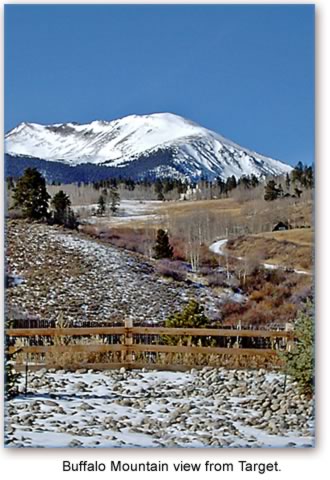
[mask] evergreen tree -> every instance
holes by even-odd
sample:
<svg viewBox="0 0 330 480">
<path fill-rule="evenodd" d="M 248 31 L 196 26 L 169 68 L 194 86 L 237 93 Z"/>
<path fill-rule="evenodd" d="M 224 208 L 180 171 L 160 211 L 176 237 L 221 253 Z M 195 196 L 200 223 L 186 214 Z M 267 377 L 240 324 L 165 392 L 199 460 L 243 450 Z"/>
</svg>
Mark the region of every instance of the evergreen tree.
<svg viewBox="0 0 330 480">
<path fill-rule="evenodd" d="M 243 175 L 243 176 L 239 178 L 238 183 L 238 185 L 244 185 L 242 186 L 246 189 L 249 189 L 251 186 L 251 180 L 249 176 L 247 176 Z"/>
<path fill-rule="evenodd" d="M 314 339 L 315 335 L 314 330 L 314 325 L 312 311 L 312 305 L 309 306 L 310 312 L 306 313 L 300 313 L 295 323 L 295 332 L 297 336 L 297 340 L 292 351 L 285 355 L 286 365 L 286 372 L 294 378 L 298 383 L 301 389 L 304 393 L 311 394 L 314 389 Z"/>
<path fill-rule="evenodd" d="M 237 187 L 237 183 L 236 178 L 233 174 L 232 176 L 227 178 L 226 183 L 227 191 L 229 191 L 236 188 Z"/>
<path fill-rule="evenodd" d="M 14 355 L 9 354 L 8 350 L 5 350 L 5 385 L 4 383 L 5 391 L 5 396 L 6 400 L 10 399 L 18 394 L 18 389 L 17 385 L 18 381 L 20 375 L 15 371 L 14 365 L 14 361 L 13 359 Z"/>
<path fill-rule="evenodd" d="M 71 208 L 71 201 L 68 195 L 61 190 L 56 194 L 55 194 L 51 202 L 51 204 L 54 210 L 51 220 L 54 224 L 62 225 L 66 228 L 73 229 L 77 229 L 78 225 L 79 225 L 78 220 L 75 214 Z"/>
<path fill-rule="evenodd" d="M 4 368 L 5 378 L 4 387 L 4 391 L 6 400 L 10 399 L 18 394 L 18 388 L 17 384 L 20 376 L 15 370 L 14 365 L 14 358 L 15 354 L 9 353 L 9 348 L 8 341 L 9 337 L 6 337 L 6 342 L 4 350 L 5 363 Z M 12 327 L 12 322 L 7 318 L 5 322 L 6 324 L 6 328 Z"/>
<path fill-rule="evenodd" d="M 313 188 L 314 186 L 314 176 L 313 167 L 311 166 L 305 168 L 305 187 L 308 188 Z"/>
<path fill-rule="evenodd" d="M 14 208 L 20 208 L 23 214 L 26 218 L 39 220 L 48 216 L 48 202 L 51 196 L 47 193 L 45 180 L 36 168 L 27 168 L 21 178 L 17 182 L 17 184 L 13 191 Z"/>
<path fill-rule="evenodd" d="M 160 191 L 157 195 L 157 200 L 162 201 L 166 200 L 165 199 L 164 194 L 161 192 Z"/>
<path fill-rule="evenodd" d="M 289 174 L 287 172 L 286 176 L 285 185 L 287 190 L 289 191 L 290 189 L 291 182 Z"/>
<path fill-rule="evenodd" d="M 113 215 L 114 214 L 117 212 L 117 211 L 120 204 L 120 197 L 116 187 L 111 187 L 109 194 L 110 205 L 110 209 Z"/>
<path fill-rule="evenodd" d="M 79 225 L 79 222 L 77 217 L 71 208 L 68 208 L 65 215 L 64 222 L 63 226 L 69 229 L 77 229 Z"/>
<path fill-rule="evenodd" d="M 251 184 L 253 188 L 257 187 L 259 184 L 259 180 L 257 176 L 253 174 L 252 173 L 250 177 L 251 179 Z"/>
<path fill-rule="evenodd" d="M 204 307 L 199 304 L 195 299 L 191 299 L 181 312 L 177 312 L 165 321 L 165 327 L 172 328 L 202 328 L 209 325 L 209 321 L 204 312 Z M 213 342 L 199 336 L 185 336 L 180 339 L 178 337 L 162 336 L 163 343 L 172 344 L 177 344 L 179 340 L 184 344 L 196 345 L 204 343 L 205 345 Z"/>
<path fill-rule="evenodd" d="M 106 203 L 104 198 L 101 194 L 98 200 L 97 209 L 97 215 L 103 215 L 105 212 L 106 207 Z"/>
<path fill-rule="evenodd" d="M 71 205 L 70 197 L 66 194 L 65 194 L 63 190 L 61 190 L 56 194 L 55 194 L 51 202 L 51 204 L 54 210 L 54 216 L 53 214 L 54 222 L 61 225 L 65 223 L 66 216 L 68 215 L 68 210 Z"/>
<path fill-rule="evenodd" d="M 156 243 L 154 247 L 155 257 L 157 259 L 168 258 L 172 258 L 173 256 L 173 247 L 170 245 L 169 240 L 168 234 L 162 229 L 158 229 L 157 234 Z"/>
<path fill-rule="evenodd" d="M 7 186 L 8 190 L 10 190 L 14 189 L 15 185 L 14 182 L 13 177 L 9 176 L 7 178 Z"/>
<path fill-rule="evenodd" d="M 273 180 L 269 180 L 271 181 L 268 181 L 265 187 L 264 198 L 267 201 L 272 201 L 277 199 L 279 195 L 279 191 L 277 187 L 276 182 Z"/>
<path fill-rule="evenodd" d="M 165 326 L 169 328 L 200 328 L 205 327 L 208 323 L 208 319 L 204 313 L 204 307 L 199 304 L 195 299 L 191 299 L 181 312 L 178 312 L 168 318 L 165 322 Z"/>
<path fill-rule="evenodd" d="M 217 179 L 216 180 L 219 191 L 219 195 L 220 195 L 226 192 L 226 183 L 220 178 L 222 177 L 217 177 Z"/>
</svg>

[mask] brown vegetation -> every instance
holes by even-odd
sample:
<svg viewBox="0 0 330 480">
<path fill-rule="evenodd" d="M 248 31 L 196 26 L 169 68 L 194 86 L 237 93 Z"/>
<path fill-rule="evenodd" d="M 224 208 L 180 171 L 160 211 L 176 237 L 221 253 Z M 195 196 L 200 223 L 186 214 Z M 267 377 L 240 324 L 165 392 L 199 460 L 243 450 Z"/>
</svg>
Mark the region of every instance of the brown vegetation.
<svg viewBox="0 0 330 480">
<path fill-rule="evenodd" d="M 294 233 L 290 231 L 284 232 L 272 232 L 268 234 L 244 236 L 232 239 L 227 243 L 226 248 L 231 256 L 248 258 L 257 255 L 261 258 L 264 263 L 274 264 L 293 269 L 299 269 L 311 272 L 313 263 L 311 243 L 303 242 L 304 235 L 308 240 L 313 236 L 309 229 L 307 235 Z M 288 239 L 299 239 L 289 241 Z"/>
<path fill-rule="evenodd" d="M 240 288 L 244 291 L 247 296 L 247 301 L 241 304 L 232 302 L 228 302 L 221 307 L 222 322 L 227 325 L 236 325 L 239 323 L 246 326 L 264 325 L 282 325 L 293 321 L 302 302 L 312 296 L 312 290 L 310 278 L 305 275 L 300 275 L 277 270 L 267 270 L 261 269 L 255 271 L 250 275 L 241 281 Z"/>
</svg>

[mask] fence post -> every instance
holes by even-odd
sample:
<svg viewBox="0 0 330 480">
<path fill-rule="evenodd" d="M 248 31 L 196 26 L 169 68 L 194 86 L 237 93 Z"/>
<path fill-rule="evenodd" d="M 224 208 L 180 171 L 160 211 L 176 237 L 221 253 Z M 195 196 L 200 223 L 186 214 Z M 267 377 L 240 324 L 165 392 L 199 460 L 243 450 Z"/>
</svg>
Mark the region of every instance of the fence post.
<svg viewBox="0 0 330 480">
<path fill-rule="evenodd" d="M 125 327 L 124 342 L 125 348 L 126 346 L 124 353 L 124 360 L 127 367 L 128 369 L 133 360 L 133 354 L 131 350 L 128 349 L 133 345 L 133 336 L 132 332 L 133 324 L 133 320 L 131 319 L 125 319 Z"/>
<path fill-rule="evenodd" d="M 286 350 L 287 352 L 291 352 L 294 342 L 292 338 L 287 338 L 286 341 Z M 286 323 L 285 326 L 285 331 L 288 332 L 292 332 L 294 331 L 294 327 L 292 323 Z"/>
<path fill-rule="evenodd" d="M 24 395 L 26 396 L 28 392 L 28 353 L 26 353 L 25 362 L 25 382 Z"/>
</svg>

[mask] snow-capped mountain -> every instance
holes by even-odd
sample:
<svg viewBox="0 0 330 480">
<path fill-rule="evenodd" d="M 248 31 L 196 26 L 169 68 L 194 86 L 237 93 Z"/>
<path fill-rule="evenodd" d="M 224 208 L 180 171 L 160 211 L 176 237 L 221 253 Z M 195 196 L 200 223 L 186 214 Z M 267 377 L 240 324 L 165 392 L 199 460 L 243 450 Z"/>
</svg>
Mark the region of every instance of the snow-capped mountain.
<svg viewBox="0 0 330 480">
<path fill-rule="evenodd" d="M 94 121 L 88 124 L 66 123 L 62 124 L 44 125 L 32 123 L 22 123 L 5 135 L 5 152 L 12 157 L 26 157 L 53 162 L 60 162 L 68 166 L 81 166 L 87 164 L 109 167 L 111 171 L 126 176 L 144 177 L 145 176 L 186 178 L 192 180 L 197 180 L 202 177 L 213 179 L 219 176 L 224 179 L 234 175 L 238 178 L 244 175 L 254 174 L 258 176 L 267 175 L 278 175 L 288 172 L 293 168 L 281 162 L 251 151 L 234 143 L 218 134 L 182 117 L 168 113 L 158 113 L 149 115 L 133 115 L 109 122 L 103 121 Z"/>
</svg>

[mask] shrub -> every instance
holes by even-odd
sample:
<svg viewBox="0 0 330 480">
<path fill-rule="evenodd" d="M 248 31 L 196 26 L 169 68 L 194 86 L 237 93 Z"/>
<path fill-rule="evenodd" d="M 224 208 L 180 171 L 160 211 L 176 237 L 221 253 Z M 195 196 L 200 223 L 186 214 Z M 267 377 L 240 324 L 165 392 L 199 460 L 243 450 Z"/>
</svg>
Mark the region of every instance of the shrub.
<svg viewBox="0 0 330 480">
<path fill-rule="evenodd" d="M 168 318 L 165 322 L 165 327 L 174 328 L 200 328 L 205 327 L 209 325 L 209 321 L 204 312 L 204 307 L 199 304 L 196 300 L 191 299 L 181 312 L 177 312 L 173 315 Z M 197 345 L 201 343 L 205 344 L 205 340 L 201 337 L 193 336 L 176 337 L 162 336 L 162 342 L 170 344 L 176 344 L 180 342 L 184 345 Z"/>
<path fill-rule="evenodd" d="M 18 380 L 20 376 L 15 370 L 14 365 L 14 360 L 13 362 L 14 355 L 10 354 L 6 350 L 5 355 L 5 397 L 7 400 L 12 398 L 18 394 Z"/>
<path fill-rule="evenodd" d="M 222 273 L 214 273 L 212 274 L 207 276 L 207 280 L 209 288 L 210 287 L 224 287 L 227 285 L 226 280 L 227 282 L 226 275 Z"/>
<path fill-rule="evenodd" d="M 314 324 L 311 305 L 309 307 L 309 313 L 301 312 L 298 316 L 295 323 L 295 332 L 297 336 L 296 343 L 291 351 L 285 354 L 285 371 L 297 381 L 302 392 L 311 395 L 314 390 L 314 341 L 315 335 L 314 328 Z"/>
<path fill-rule="evenodd" d="M 171 261 L 167 259 L 162 259 L 157 262 L 156 266 L 156 270 L 157 272 L 165 277 L 171 278 L 177 281 L 181 282 L 185 281 L 186 277 L 186 267 L 185 269 L 181 262 L 177 261 Z"/>
<path fill-rule="evenodd" d="M 205 266 L 216 268 L 219 264 L 219 256 L 215 255 L 214 253 L 210 251 L 208 246 L 203 244 L 200 248 L 200 265 Z"/>
<path fill-rule="evenodd" d="M 14 365 L 14 361 L 15 353 L 13 354 L 9 353 L 9 344 L 8 346 L 9 337 L 6 337 L 5 354 L 5 362 L 4 367 L 5 379 L 4 386 L 5 396 L 6 400 L 10 399 L 18 394 L 18 381 L 20 376 L 15 370 Z M 8 328 L 12 327 L 13 323 L 12 320 L 6 319 L 6 327 Z"/>
</svg>

